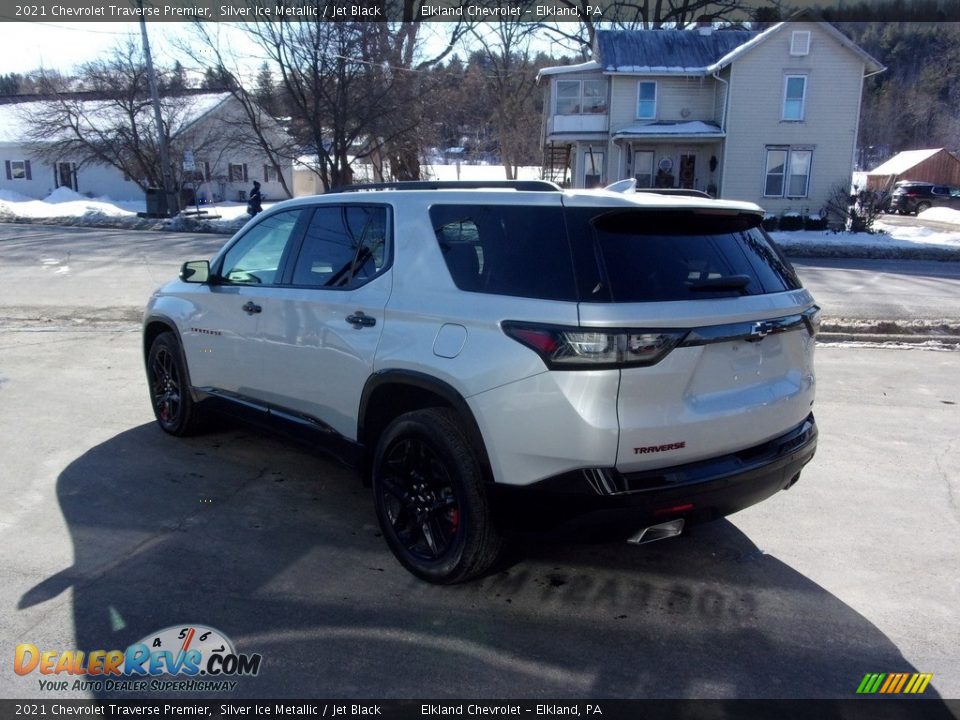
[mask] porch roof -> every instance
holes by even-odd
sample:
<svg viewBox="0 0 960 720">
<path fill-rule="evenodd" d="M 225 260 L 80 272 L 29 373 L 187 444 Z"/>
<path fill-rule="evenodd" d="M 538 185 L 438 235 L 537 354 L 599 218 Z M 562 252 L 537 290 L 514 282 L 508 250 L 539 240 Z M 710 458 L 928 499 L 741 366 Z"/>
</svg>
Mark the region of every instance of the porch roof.
<svg viewBox="0 0 960 720">
<path fill-rule="evenodd" d="M 639 138 L 648 139 L 662 138 L 673 139 L 718 139 L 723 138 L 727 135 L 718 125 L 702 121 L 690 121 L 677 123 L 652 123 L 627 127 L 614 132 L 612 136 L 614 140 Z"/>
</svg>

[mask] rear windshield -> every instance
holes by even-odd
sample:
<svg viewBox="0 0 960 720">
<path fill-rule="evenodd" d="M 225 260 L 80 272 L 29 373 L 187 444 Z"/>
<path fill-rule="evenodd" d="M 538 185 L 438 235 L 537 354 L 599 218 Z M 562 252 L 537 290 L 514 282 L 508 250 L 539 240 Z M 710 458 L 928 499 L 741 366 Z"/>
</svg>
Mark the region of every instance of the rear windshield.
<svg viewBox="0 0 960 720">
<path fill-rule="evenodd" d="M 782 292 L 799 288 L 801 284 L 787 261 L 759 226 L 760 216 L 752 214 L 722 214 L 692 211 L 544 207 L 515 205 L 441 205 L 431 206 L 430 215 L 438 243 L 451 276 L 458 289 L 473 292 L 544 299 L 593 302 L 647 302 L 719 298 Z"/>
<path fill-rule="evenodd" d="M 587 281 L 580 283 L 582 300 L 596 302 L 646 302 L 720 298 L 781 292 L 799 288 L 800 283 L 792 267 L 759 226 L 760 217 L 752 214 L 727 215 L 693 211 L 576 209 L 567 209 L 571 235 L 577 250 L 579 275 Z M 591 247 L 598 266 L 595 274 L 585 248 Z"/>
</svg>

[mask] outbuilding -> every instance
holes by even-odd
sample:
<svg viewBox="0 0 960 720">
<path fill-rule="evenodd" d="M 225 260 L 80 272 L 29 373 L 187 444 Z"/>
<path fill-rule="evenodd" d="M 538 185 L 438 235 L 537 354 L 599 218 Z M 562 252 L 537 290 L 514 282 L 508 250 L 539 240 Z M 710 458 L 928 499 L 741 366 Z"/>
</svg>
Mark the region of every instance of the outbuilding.
<svg viewBox="0 0 960 720">
<path fill-rule="evenodd" d="M 867 173 L 867 189 L 875 191 L 890 191 L 897 182 L 903 180 L 926 182 L 942 185 L 960 186 L 960 159 L 944 148 L 913 150 L 901 152 Z"/>
</svg>

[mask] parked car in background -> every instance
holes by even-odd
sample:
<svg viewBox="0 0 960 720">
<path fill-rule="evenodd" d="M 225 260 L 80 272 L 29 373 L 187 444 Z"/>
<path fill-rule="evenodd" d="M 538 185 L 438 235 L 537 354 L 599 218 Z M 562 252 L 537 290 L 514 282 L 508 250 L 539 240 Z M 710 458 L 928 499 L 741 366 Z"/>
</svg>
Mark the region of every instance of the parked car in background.
<svg viewBox="0 0 960 720">
<path fill-rule="evenodd" d="M 902 181 L 897 183 L 891 196 L 889 210 L 901 214 L 917 214 L 933 207 L 944 207 L 960 209 L 960 188 L 924 182 L 908 181 Z"/>
</svg>

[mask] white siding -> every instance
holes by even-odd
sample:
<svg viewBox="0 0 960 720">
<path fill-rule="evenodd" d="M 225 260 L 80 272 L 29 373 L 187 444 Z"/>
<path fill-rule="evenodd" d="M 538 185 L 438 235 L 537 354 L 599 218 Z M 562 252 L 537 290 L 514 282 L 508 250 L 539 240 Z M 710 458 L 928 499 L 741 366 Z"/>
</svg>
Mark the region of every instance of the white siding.
<svg viewBox="0 0 960 720">
<path fill-rule="evenodd" d="M 9 190 L 32 198 L 43 199 L 57 188 L 53 164 L 30 155 L 27 148 L 19 144 L 3 143 L 0 147 L 0 189 Z M 92 197 L 108 197 L 115 200 L 142 200 L 144 195 L 135 183 L 124 180 L 122 173 L 111 167 L 89 164 L 77 167 L 77 192 Z M 31 179 L 6 179 L 5 164 L 6 160 L 15 161 L 29 160 L 31 168 Z"/>
<path fill-rule="evenodd" d="M 715 80 L 711 77 L 637 76 L 612 76 L 610 127 L 612 134 L 624 128 L 651 121 L 637 119 L 638 84 L 641 81 L 655 81 L 657 85 L 656 122 L 714 121 L 716 114 Z"/>
<path fill-rule="evenodd" d="M 727 120 L 727 137 L 722 191 L 724 198 L 754 201 L 775 214 L 788 210 L 816 212 L 824 205 L 833 184 L 850 179 L 864 69 L 864 61 L 815 23 L 789 23 L 785 30 L 775 34 L 733 63 L 731 77 L 731 97 Z M 814 149 L 808 197 L 803 199 L 763 198 L 765 150 L 768 145 L 801 145 Z M 800 74 L 807 76 L 804 120 L 800 122 L 781 121 L 785 75 Z M 810 53 L 801 57 L 789 55 L 791 30 L 811 29 Z"/>
</svg>

